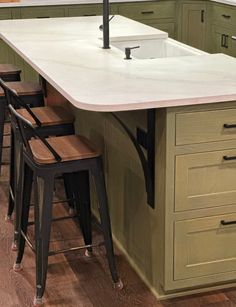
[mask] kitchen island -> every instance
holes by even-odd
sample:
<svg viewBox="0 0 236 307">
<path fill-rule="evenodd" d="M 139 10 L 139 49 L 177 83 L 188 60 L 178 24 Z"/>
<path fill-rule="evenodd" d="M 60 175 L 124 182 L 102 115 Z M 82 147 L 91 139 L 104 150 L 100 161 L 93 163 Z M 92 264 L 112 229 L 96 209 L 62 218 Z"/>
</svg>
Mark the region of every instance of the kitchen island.
<svg viewBox="0 0 236 307">
<path fill-rule="evenodd" d="M 116 15 L 111 22 L 111 49 L 103 50 L 99 26 L 102 22 L 102 17 L 65 18 L 41 20 L 16 20 L 0 22 L 0 37 L 31 66 L 65 99 L 77 117 L 77 131 L 89 137 L 103 148 L 108 193 L 114 238 L 131 263 L 158 297 L 174 296 L 186 293 L 196 292 L 233 285 L 236 278 L 236 249 L 234 243 L 236 239 L 236 183 L 235 160 L 236 150 L 236 59 L 222 54 L 210 55 L 179 43 L 169 40 L 166 33 Z M 136 136 L 136 130 L 145 131 L 147 124 L 146 109 L 155 110 L 155 163 L 154 208 L 148 206 L 143 172 L 137 152 L 117 118 L 121 119 L 128 129 Z M 133 60 L 125 60 L 124 46 L 134 48 L 138 43 L 141 47 L 132 51 Z M 146 41 L 164 49 L 162 55 L 152 54 L 153 48 L 145 46 Z M 174 46 L 172 50 L 180 49 L 178 56 L 167 52 L 167 41 Z"/>
</svg>

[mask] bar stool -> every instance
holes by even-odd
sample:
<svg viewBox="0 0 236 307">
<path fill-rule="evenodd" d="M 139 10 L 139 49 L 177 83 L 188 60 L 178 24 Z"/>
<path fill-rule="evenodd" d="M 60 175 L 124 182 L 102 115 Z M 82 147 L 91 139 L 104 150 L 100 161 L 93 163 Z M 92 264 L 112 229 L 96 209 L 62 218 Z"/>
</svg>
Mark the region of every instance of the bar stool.
<svg viewBox="0 0 236 307">
<path fill-rule="evenodd" d="M 33 107 L 34 106 L 43 106 L 44 104 L 44 97 L 42 89 L 40 85 L 36 83 L 31 82 L 19 81 L 13 81 L 11 82 L 6 82 L 6 85 L 7 84 L 19 94 L 24 102 L 29 105 Z M 4 127 L 4 125 L 6 121 L 6 117 L 7 103 L 4 91 L 1 87 L 0 89 L 0 169 L 1 171 L 2 161 L 2 149 L 7 147 L 3 147 Z M 9 147 L 8 145 L 7 148 Z"/>
<path fill-rule="evenodd" d="M 45 136 L 56 135 L 65 135 L 74 134 L 74 117 L 65 108 L 57 106 L 52 107 L 48 106 L 42 107 L 34 107 L 32 110 L 18 95 L 12 86 L 12 83 L 7 83 L 0 79 L 0 86 L 3 88 L 6 98 L 8 104 L 13 104 L 18 110 L 16 111 L 29 121 Z M 10 188 L 8 210 L 6 219 L 10 221 L 15 205 L 15 199 L 17 192 L 17 184 L 20 175 L 19 171 L 19 167 L 21 156 L 21 151 L 18 139 L 19 132 L 17 127 L 12 123 L 11 151 L 10 178 Z M 70 178 L 65 174 L 63 174 L 64 181 L 66 188 L 66 195 L 70 208 L 70 214 L 72 214 L 74 206 L 73 201 L 73 194 L 69 182 Z M 12 247 L 13 250 L 17 250 L 17 244 L 18 230 L 19 226 L 16 218 L 15 223 L 14 241 Z"/>
<path fill-rule="evenodd" d="M 55 176 L 59 174 L 66 173 L 71 174 L 81 172 L 90 172 L 94 179 L 99 203 L 98 207 L 100 216 L 101 226 L 103 232 L 109 267 L 115 288 L 122 289 L 123 285 L 118 275 L 115 262 L 110 222 L 104 176 L 102 164 L 102 157 L 100 153 L 89 140 L 82 136 L 74 135 L 57 137 L 45 138 L 40 134 L 30 122 L 23 117 L 10 105 L 9 108 L 13 118 L 19 128 L 22 144 L 23 142 L 23 157 L 21 165 L 21 170 L 24 175 L 19 184 L 19 214 L 21 215 L 20 224 L 21 233 L 19 243 L 19 248 L 14 268 L 15 271 L 20 270 L 26 241 L 36 254 L 36 295 L 34 301 L 34 306 L 41 306 L 42 300 L 45 289 L 48 263 L 48 256 L 56 253 L 65 252 L 65 250 L 59 251 L 49 251 L 50 235 L 52 216 L 52 208 L 53 188 Z M 24 196 L 30 194 L 28 183 L 34 177 L 35 237 L 35 246 L 29 240 L 27 236 L 27 232 L 29 209 L 29 203 Z M 39 183 L 41 182 L 44 191 L 39 196 Z M 74 250 L 89 247 L 87 245 L 81 247 L 73 248 Z M 80 201 L 77 194 L 77 206 Z M 29 140 L 27 136 L 30 135 L 33 137 Z M 88 245 L 92 248 L 92 242 Z"/>
<path fill-rule="evenodd" d="M 0 78 L 4 80 L 6 82 L 16 81 L 20 81 L 22 79 L 20 78 L 21 70 L 19 68 L 12 64 L 4 63 L 5 64 L 0 64 Z"/>
<path fill-rule="evenodd" d="M 0 78 L 6 82 L 15 81 L 19 81 L 21 80 L 20 76 L 21 72 L 21 70 L 14 65 L 10 64 L 0 64 Z M 4 112 L 1 108 L 0 117 L 0 170 L 1 172 L 2 158 L 2 149 L 4 148 L 8 148 L 8 146 L 4 146 L 3 148 L 3 137 L 5 136 L 9 136 L 9 133 L 4 134 L 4 130 L 5 114 L 5 109 Z M 2 105 L 2 100 L 4 100 L 4 98 L 3 96 L 2 98 L 0 94 L 0 104 Z"/>
</svg>

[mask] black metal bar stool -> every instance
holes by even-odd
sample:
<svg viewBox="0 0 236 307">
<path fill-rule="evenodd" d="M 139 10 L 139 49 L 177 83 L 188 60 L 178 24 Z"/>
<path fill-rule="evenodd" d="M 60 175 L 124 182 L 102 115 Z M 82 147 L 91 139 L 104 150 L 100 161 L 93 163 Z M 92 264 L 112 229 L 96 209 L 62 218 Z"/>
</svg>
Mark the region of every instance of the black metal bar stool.
<svg viewBox="0 0 236 307">
<path fill-rule="evenodd" d="M 0 78 L 6 82 L 16 81 L 20 81 L 21 80 L 20 73 L 21 75 L 21 70 L 14 65 L 5 63 L 7 64 L 0 64 Z M 8 146 L 4 146 L 3 148 L 3 140 L 4 136 L 9 136 L 9 133 L 4 134 L 4 124 L 6 116 L 5 115 L 5 109 L 4 111 L 2 107 L 1 109 L 2 104 L 6 105 L 5 104 L 5 97 L 4 97 L 0 95 L 0 109 L 1 107 L 0 115 L 0 170 L 1 172 L 2 158 L 2 149 L 4 148 L 8 148 Z"/>
<path fill-rule="evenodd" d="M 41 86 L 37 83 L 21 81 L 12 81 L 10 82 L 6 82 L 6 85 L 7 84 L 19 94 L 24 102 L 32 107 L 37 106 L 43 106 L 44 104 L 44 97 L 43 92 Z M 7 103 L 4 91 L 1 87 L 0 90 L 0 169 L 1 171 L 2 161 L 2 153 L 3 145 L 4 129 L 4 125 L 6 121 L 7 116 L 6 118 Z"/>
<path fill-rule="evenodd" d="M 54 180 L 57 175 L 65 173 L 72 174 L 77 174 L 83 172 L 89 172 L 93 176 L 97 193 L 99 205 L 98 206 L 106 251 L 111 274 L 115 288 L 122 289 L 123 285 L 118 276 L 115 262 L 111 230 L 104 176 L 102 164 L 102 157 L 100 153 L 89 140 L 81 136 L 74 135 L 57 137 L 45 138 L 40 133 L 30 122 L 23 117 L 10 105 L 10 111 L 19 128 L 21 139 L 23 146 L 23 157 L 21 165 L 21 172 L 25 174 L 19 183 L 19 200 L 18 204 L 20 204 L 19 213 L 21 215 L 20 224 L 21 233 L 19 243 L 19 248 L 14 268 L 17 271 L 21 269 L 21 263 L 24 252 L 25 240 L 36 254 L 36 295 L 34 301 L 35 306 L 41 305 L 46 283 L 48 260 L 48 256 L 58 253 L 67 251 L 66 250 L 56 251 L 49 251 L 50 235 L 52 216 L 52 204 Z M 26 199 L 25 195 L 30 195 L 28 183 L 33 179 L 34 177 L 34 199 L 35 221 L 35 245 L 31 242 L 27 236 L 27 232 L 29 209 L 29 199 Z M 92 241 L 91 244 L 75 248 L 73 250 L 84 248 L 92 247 Z M 78 195 L 77 204 L 81 201 Z M 42 190 L 38 189 L 40 183 Z M 29 141 L 28 135 L 32 136 Z"/>
<path fill-rule="evenodd" d="M 0 64 L 0 78 L 4 80 L 6 82 L 16 81 L 20 81 L 22 79 L 20 78 L 21 70 L 19 68 L 12 64 L 4 63 L 2 64 Z"/>
<path fill-rule="evenodd" d="M 0 85 L 4 90 L 6 98 L 8 104 L 13 104 L 17 108 L 17 112 L 32 123 L 44 136 L 52 136 L 74 134 L 74 117 L 65 108 L 57 106 L 51 107 L 47 106 L 43 107 L 35 107 L 32 109 L 22 100 L 11 86 L 12 83 L 6 83 L 0 79 Z M 21 146 L 18 140 L 19 132 L 17 127 L 12 122 L 11 129 L 12 133 L 11 144 L 10 188 L 8 209 L 7 216 L 7 220 L 10 220 L 14 209 L 17 191 L 16 187 L 20 176 L 19 167 L 21 156 Z M 73 201 L 73 194 L 68 181 L 71 179 L 65 174 L 63 174 L 66 191 L 67 202 L 72 210 L 74 206 Z M 17 241 L 19 224 L 16 217 L 15 224 L 14 241 L 12 247 L 13 250 L 17 250 Z"/>
</svg>

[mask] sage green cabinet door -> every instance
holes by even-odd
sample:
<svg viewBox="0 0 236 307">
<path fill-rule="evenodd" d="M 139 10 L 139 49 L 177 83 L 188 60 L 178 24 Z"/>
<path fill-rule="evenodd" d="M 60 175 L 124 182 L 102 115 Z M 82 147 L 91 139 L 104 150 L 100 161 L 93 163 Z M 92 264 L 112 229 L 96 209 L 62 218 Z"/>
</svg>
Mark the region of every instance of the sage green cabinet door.
<svg viewBox="0 0 236 307">
<path fill-rule="evenodd" d="M 224 279 L 220 274 L 225 275 L 225 279 L 229 279 L 236 278 L 236 224 L 228 225 L 221 225 L 225 222 L 236 222 L 236 214 L 228 214 L 224 215 L 186 220 L 184 220 L 175 222 L 174 237 L 174 280 L 188 279 L 193 278 L 205 278 L 205 282 L 216 282 L 216 275 L 218 279 Z M 194 280 L 189 280 L 189 286 L 194 285 Z"/>
<path fill-rule="evenodd" d="M 151 20 L 140 20 L 140 22 L 141 22 L 148 25 L 163 31 L 168 33 L 169 37 L 174 38 L 175 38 L 175 23 L 173 22 L 164 22 L 160 20 L 159 21 Z"/>
<path fill-rule="evenodd" d="M 154 2 L 136 3 L 120 4 L 118 9 L 120 15 L 136 20 L 152 19 L 161 18 L 174 18 L 175 16 L 175 2 L 173 1 L 163 1 L 161 2 Z"/>
<path fill-rule="evenodd" d="M 235 56 L 236 56 L 236 28 L 235 31 L 230 29 L 219 26 L 212 26 L 212 44 L 213 48 L 212 52 L 215 53 L 224 53 L 228 55 Z"/>
<path fill-rule="evenodd" d="M 71 17 L 82 16 L 91 16 L 102 15 L 102 5 L 98 4 L 99 5 L 81 5 L 69 7 L 67 10 L 67 16 Z"/>
<path fill-rule="evenodd" d="M 30 8 L 21 8 L 21 17 L 22 19 L 33 18 L 48 18 L 53 17 L 51 18 L 58 17 L 64 17 L 65 15 L 65 11 L 64 7 L 32 7 Z"/>
<path fill-rule="evenodd" d="M 201 2 L 200 3 L 192 4 L 186 3 L 182 4 L 182 32 L 181 34 L 182 38 L 182 42 L 186 44 L 202 50 L 205 50 L 205 46 L 206 26 L 206 4 Z"/>
<path fill-rule="evenodd" d="M 5 41 L 0 40 L 0 63 L 4 63 L 8 62 L 8 49 L 9 49 L 5 43 L 3 42 Z M 12 13 L 11 9 L 0 9 L 0 20 L 3 20 L 12 19 Z"/>
<path fill-rule="evenodd" d="M 212 4 L 211 9 L 212 21 L 213 23 L 220 24 L 223 26 L 228 27 L 232 27 L 236 26 L 236 9 L 234 6 L 230 6 L 213 3 Z"/>
<path fill-rule="evenodd" d="M 175 165 L 175 211 L 195 210 L 202 208 L 216 207 L 236 204 L 236 160 L 225 160 L 225 157 L 236 157 L 236 149 L 230 149 L 232 150 L 216 151 L 202 153 L 190 154 L 176 156 Z"/>
<path fill-rule="evenodd" d="M 236 128 L 233 126 L 229 126 L 236 124 L 236 108 L 228 108 L 230 109 L 216 110 L 210 110 L 206 111 L 177 113 L 176 116 L 176 124 L 175 145 L 180 146 L 184 145 L 205 143 L 232 140 L 236 141 Z"/>
<path fill-rule="evenodd" d="M 0 20 L 3 20 L 12 19 L 12 10 L 10 9 L 0 9 Z"/>
</svg>

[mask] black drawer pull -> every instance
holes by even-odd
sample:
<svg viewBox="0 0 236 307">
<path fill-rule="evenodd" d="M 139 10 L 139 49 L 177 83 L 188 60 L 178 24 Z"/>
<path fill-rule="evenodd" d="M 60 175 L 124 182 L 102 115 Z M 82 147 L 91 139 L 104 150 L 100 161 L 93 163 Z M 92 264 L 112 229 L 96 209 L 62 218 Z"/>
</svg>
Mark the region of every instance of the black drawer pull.
<svg viewBox="0 0 236 307">
<path fill-rule="evenodd" d="M 236 124 L 224 124 L 224 126 L 223 124 L 224 128 L 229 129 L 236 128 Z"/>
<path fill-rule="evenodd" d="M 204 23 L 204 17 L 205 11 L 203 10 L 201 10 L 201 22 Z"/>
<path fill-rule="evenodd" d="M 154 11 L 142 11 L 141 14 L 154 14 Z"/>
<path fill-rule="evenodd" d="M 231 225 L 236 224 L 236 220 L 232 221 L 228 221 L 222 220 L 220 221 L 221 225 L 225 226 L 226 225 Z"/>
<path fill-rule="evenodd" d="M 225 36 L 225 42 L 224 47 L 227 48 L 228 48 L 228 37 L 230 36 L 226 35 Z"/>
<path fill-rule="evenodd" d="M 223 156 L 223 159 L 227 161 L 234 160 L 236 160 L 236 156 Z"/>
<path fill-rule="evenodd" d="M 225 34 L 222 34 L 221 37 L 221 47 L 224 47 L 225 39 Z"/>
<path fill-rule="evenodd" d="M 222 18 L 223 17 L 227 19 L 230 19 L 232 17 L 229 15 L 222 14 Z"/>
<path fill-rule="evenodd" d="M 50 18 L 50 16 L 37 16 L 39 17 L 35 17 L 38 19 Z"/>
<path fill-rule="evenodd" d="M 87 17 L 96 16 L 96 14 L 85 14 L 82 16 Z"/>
</svg>

